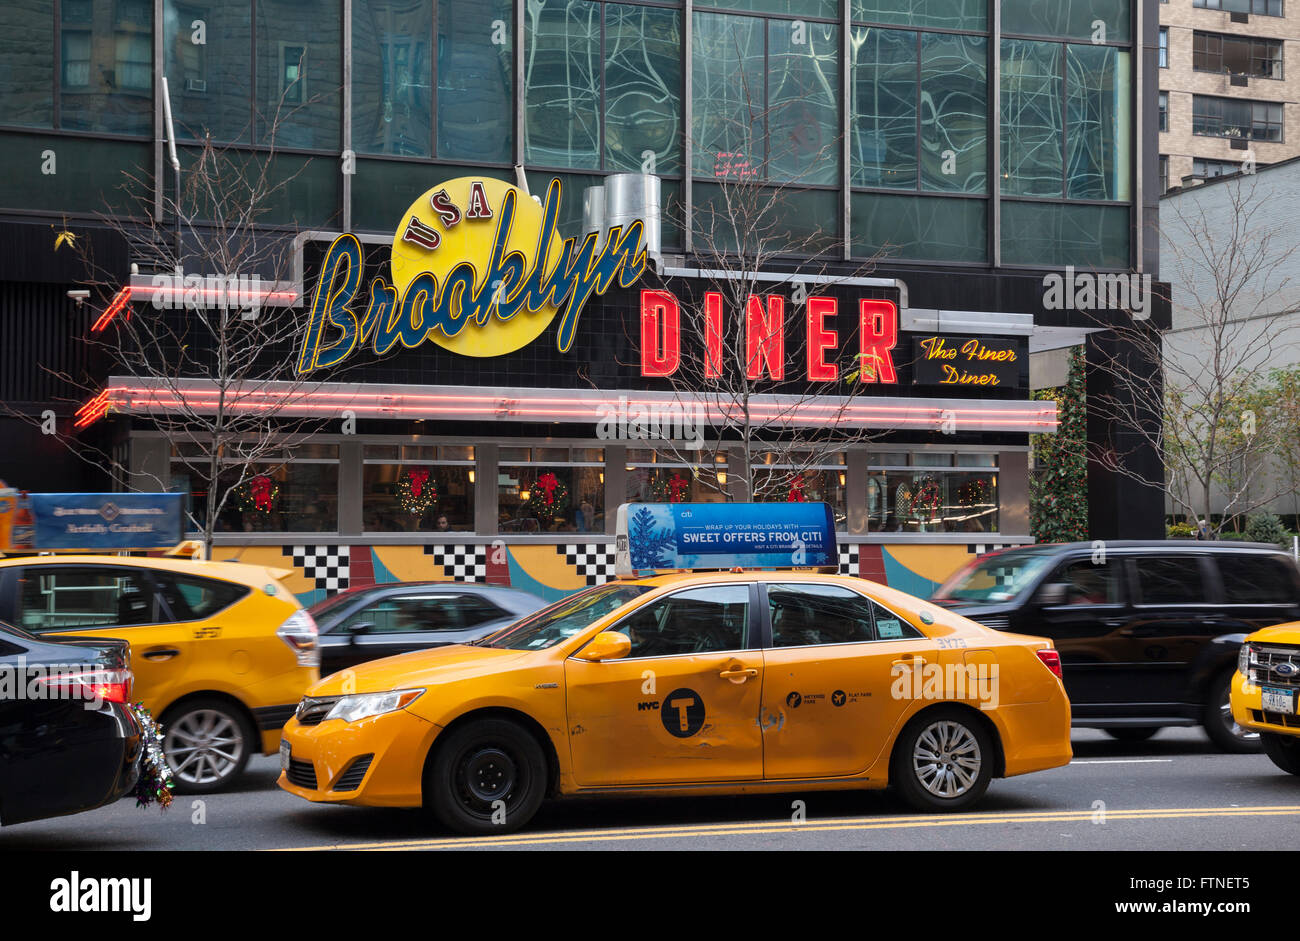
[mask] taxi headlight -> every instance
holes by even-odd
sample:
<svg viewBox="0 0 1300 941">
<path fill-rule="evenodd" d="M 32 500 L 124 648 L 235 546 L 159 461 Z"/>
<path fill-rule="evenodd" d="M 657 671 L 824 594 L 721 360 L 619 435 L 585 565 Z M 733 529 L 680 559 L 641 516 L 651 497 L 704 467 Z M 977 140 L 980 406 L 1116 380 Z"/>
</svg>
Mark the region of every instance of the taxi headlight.
<svg viewBox="0 0 1300 941">
<path fill-rule="evenodd" d="M 346 696 L 339 700 L 325 717 L 326 720 L 341 719 L 347 722 L 353 722 L 363 718 L 389 713 L 404 708 L 419 697 L 426 690 L 422 689 L 408 689 Z"/>
<path fill-rule="evenodd" d="M 1258 653 L 1250 644 L 1243 644 L 1239 650 L 1238 671 L 1252 684 L 1257 683 L 1256 668 L 1258 664 Z"/>
</svg>

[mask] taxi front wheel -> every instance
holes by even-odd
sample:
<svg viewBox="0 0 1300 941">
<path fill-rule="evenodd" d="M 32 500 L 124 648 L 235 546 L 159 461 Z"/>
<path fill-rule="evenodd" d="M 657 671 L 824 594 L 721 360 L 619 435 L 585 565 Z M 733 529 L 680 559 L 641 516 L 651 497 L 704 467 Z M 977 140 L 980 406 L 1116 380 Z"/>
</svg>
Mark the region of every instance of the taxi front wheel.
<svg viewBox="0 0 1300 941">
<path fill-rule="evenodd" d="M 424 795 L 426 805 L 443 825 L 458 832 L 476 835 L 513 832 L 527 824 L 538 810 L 545 796 L 547 773 L 545 756 L 535 739 L 519 725 L 504 719 L 483 719 L 455 728 L 437 746 L 426 771 Z"/>
<path fill-rule="evenodd" d="M 1300 739 L 1288 736 L 1271 733 L 1261 733 L 1261 739 L 1264 751 L 1278 768 L 1293 775 L 1300 775 Z"/>
<path fill-rule="evenodd" d="M 894 751 L 891 777 L 901 797 L 914 808 L 923 811 L 957 811 L 971 806 L 983 796 L 992 778 L 994 757 L 993 744 L 981 723 L 963 709 L 941 708 L 929 711 L 911 721 L 899 737 Z"/>
</svg>

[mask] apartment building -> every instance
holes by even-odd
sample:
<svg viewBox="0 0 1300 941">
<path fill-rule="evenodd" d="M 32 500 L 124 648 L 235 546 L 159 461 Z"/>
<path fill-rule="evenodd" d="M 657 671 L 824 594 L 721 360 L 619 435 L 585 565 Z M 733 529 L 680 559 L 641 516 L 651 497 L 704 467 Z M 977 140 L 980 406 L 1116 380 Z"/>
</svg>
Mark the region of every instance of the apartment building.
<svg viewBox="0 0 1300 941">
<path fill-rule="evenodd" d="M 1300 67 L 1288 68 L 1286 61 L 1300 39 L 1300 2 L 1284 0 L 1161 0 L 1158 44 L 1159 78 L 1159 162 L 1162 191 L 1239 170 L 1250 158 L 1260 167 L 1300 155 Z"/>
</svg>

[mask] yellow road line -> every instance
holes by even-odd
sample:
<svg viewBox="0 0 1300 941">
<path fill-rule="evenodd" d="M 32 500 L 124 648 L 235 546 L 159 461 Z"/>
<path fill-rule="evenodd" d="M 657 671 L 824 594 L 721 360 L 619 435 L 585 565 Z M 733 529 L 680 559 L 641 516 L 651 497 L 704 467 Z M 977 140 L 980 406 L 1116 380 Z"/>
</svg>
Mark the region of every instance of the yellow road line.
<svg viewBox="0 0 1300 941">
<path fill-rule="evenodd" d="M 794 822 L 752 822 L 554 832 L 543 834 L 437 838 L 279 848 L 279 851 L 448 849 L 464 849 L 503 846 L 552 845 L 692 837 L 736 836 L 806 832 L 829 832 L 1003 824 L 1088 822 L 1098 817 L 1096 810 L 904 816 L 864 821 L 858 817 Z M 1159 808 L 1136 810 L 1106 810 L 1104 821 L 1249 816 L 1300 816 L 1300 805 L 1279 805 L 1209 808 Z"/>
</svg>

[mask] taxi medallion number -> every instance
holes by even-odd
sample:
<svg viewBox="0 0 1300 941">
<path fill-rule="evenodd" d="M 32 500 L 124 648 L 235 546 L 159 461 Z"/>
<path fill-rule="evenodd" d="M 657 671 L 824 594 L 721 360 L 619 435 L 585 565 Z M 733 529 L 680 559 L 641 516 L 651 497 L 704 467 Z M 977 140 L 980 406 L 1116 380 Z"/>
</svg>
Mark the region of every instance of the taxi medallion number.
<svg viewBox="0 0 1300 941">
<path fill-rule="evenodd" d="M 1263 686 L 1262 691 L 1262 711 L 1291 715 L 1296 715 L 1295 700 L 1295 691 L 1285 689 Z"/>
</svg>

